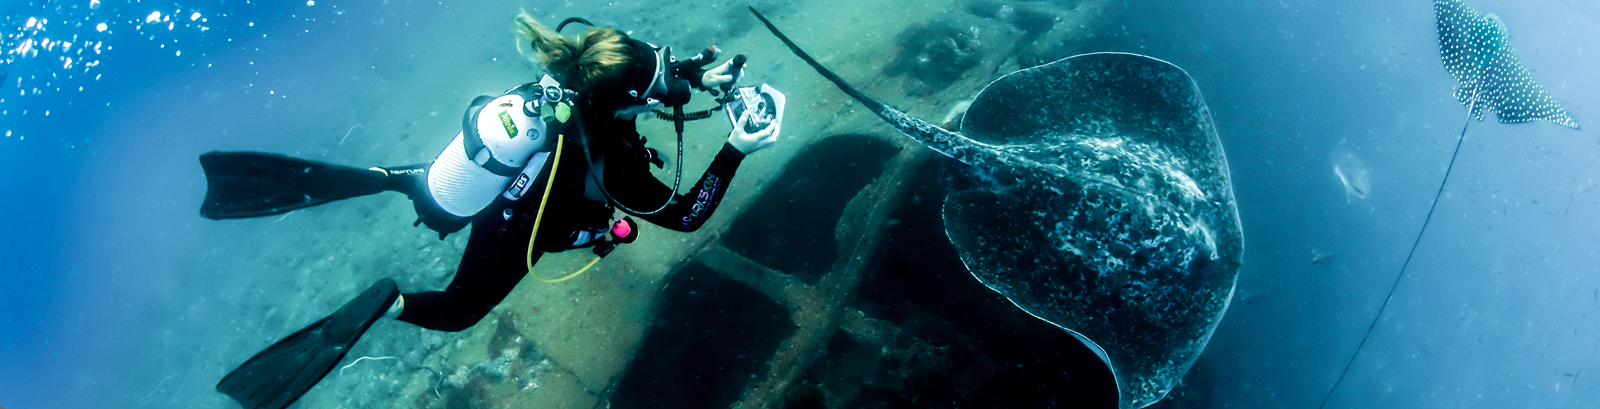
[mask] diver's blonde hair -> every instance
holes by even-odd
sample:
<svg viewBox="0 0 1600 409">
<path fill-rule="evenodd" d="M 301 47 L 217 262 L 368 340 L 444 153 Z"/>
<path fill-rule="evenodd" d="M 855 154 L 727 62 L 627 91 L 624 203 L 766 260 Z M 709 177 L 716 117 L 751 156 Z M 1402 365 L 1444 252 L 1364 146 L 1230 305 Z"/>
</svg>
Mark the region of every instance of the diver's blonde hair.
<svg viewBox="0 0 1600 409">
<path fill-rule="evenodd" d="M 577 37 L 566 37 L 538 21 L 524 11 L 514 19 L 522 40 L 528 42 L 535 56 L 529 58 L 552 76 L 579 91 L 586 91 L 595 86 L 616 81 L 623 76 L 623 72 L 631 61 L 626 34 L 616 29 L 608 27 L 588 28 Z"/>
</svg>

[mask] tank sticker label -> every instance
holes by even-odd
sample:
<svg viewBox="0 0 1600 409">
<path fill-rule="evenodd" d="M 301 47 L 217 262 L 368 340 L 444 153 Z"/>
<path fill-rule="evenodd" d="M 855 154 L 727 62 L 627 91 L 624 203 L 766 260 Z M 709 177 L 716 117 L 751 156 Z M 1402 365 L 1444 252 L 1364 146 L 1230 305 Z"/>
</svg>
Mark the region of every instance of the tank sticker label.
<svg viewBox="0 0 1600 409">
<path fill-rule="evenodd" d="M 502 111 L 498 113 L 499 120 L 500 119 L 508 137 L 508 139 L 514 139 L 519 133 L 518 129 L 507 111 Z"/>
</svg>

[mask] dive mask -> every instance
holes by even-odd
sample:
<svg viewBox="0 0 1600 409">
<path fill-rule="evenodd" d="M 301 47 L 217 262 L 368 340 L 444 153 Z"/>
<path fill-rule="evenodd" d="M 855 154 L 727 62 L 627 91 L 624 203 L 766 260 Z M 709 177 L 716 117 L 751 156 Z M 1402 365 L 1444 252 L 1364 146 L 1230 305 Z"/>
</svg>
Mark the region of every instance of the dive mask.
<svg viewBox="0 0 1600 409">
<path fill-rule="evenodd" d="M 672 55 L 670 47 L 658 47 L 639 40 L 629 39 L 628 43 L 632 53 L 632 59 L 619 89 L 600 91 L 596 97 L 610 100 L 609 105 L 615 107 L 617 117 L 627 119 L 662 106 L 680 106 L 687 103 L 691 96 L 691 87 L 688 81 L 671 75 L 669 71 L 676 61 Z"/>
</svg>

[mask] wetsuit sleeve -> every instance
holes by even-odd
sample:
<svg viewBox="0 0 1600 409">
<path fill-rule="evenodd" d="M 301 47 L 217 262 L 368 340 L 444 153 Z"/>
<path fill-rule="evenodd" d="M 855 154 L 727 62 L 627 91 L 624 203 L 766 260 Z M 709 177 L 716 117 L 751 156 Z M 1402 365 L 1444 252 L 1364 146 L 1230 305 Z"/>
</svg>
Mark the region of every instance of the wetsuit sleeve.
<svg viewBox="0 0 1600 409">
<path fill-rule="evenodd" d="M 673 201 L 659 213 L 648 215 L 630 213 L 652 223 L 669 229 L 686 232 L 696 231 L 714 212 L 724 195 L 738 167 L 745 155 L 726 142 L 704 174 L 688 193 L 681 195 L 672 192 Z M 612 198 L 627 208 L 636 211 L 651 211 L 661 206 L 661 201 L 672 189 L 657 179 L 649 170 L 647 161 L 630 158 L 619 158 L 624 160 L 606 161 L 604 183 Z"/>
</svg>

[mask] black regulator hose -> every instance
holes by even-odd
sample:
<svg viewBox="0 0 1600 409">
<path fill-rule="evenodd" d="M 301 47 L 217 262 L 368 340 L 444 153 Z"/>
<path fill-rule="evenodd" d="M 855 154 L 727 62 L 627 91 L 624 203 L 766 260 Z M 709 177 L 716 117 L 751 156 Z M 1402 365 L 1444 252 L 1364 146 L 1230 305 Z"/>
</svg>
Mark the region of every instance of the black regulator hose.
<svg viewBox="0 0 1600 409">
<path fill-rule="evenodd" d="M 588 26 L 592 27 L 595 25 L 586 19 L 578 17 L 570 17 L 561 22 L 556 29 L 556 32 L 559 33 L 566 26 L 571 23 L 581 23 Z"/>
</svg>

